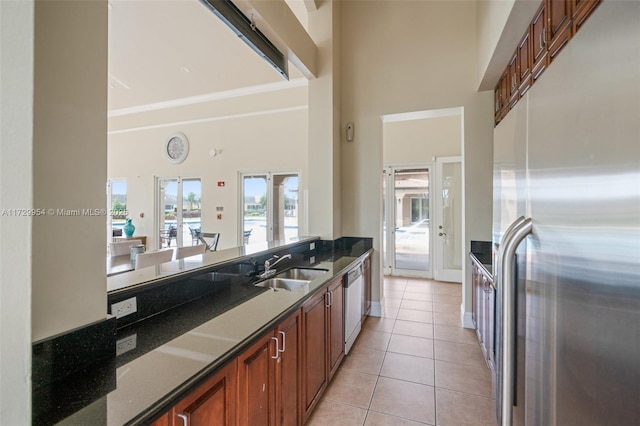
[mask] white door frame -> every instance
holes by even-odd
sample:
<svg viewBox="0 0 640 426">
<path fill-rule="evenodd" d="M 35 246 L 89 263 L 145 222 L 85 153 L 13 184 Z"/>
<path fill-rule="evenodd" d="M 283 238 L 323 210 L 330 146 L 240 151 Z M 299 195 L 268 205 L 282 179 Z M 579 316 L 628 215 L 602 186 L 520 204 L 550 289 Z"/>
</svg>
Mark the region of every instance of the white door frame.
<svg viewBox="0 0 640 426">
<path fill-rule="evenodd" d="M 443 187 L 442 170 L 444 164 L 451 163 L 460 163 L 461 171 L 460 194 L 462 199 L 460 201 L 461 227 L 464 227 L 464 176 L 462 168 L 463 164 L 461 156 L 454 156 L 450 157 L 437 157 L 435 162 L 434 185 L 433 185 L 435 197 L 433 197 L 434 209 L 433 240 L 432 238 L 433 246 L 433 278 L 440 281 L 458 282 L 462 282 L 462 276 L 464 261 L 464 234 L 463 229 L 458 230 L 460 242 L 460 246 L 462 250 L 460 262 L 461 262 L 461 269 L 447 269 L 443 267 L 443 238 L 439 235 L 441 231 L 440 227 L 443 223 L 443 207 L 441 203 Z"/>
</svg>

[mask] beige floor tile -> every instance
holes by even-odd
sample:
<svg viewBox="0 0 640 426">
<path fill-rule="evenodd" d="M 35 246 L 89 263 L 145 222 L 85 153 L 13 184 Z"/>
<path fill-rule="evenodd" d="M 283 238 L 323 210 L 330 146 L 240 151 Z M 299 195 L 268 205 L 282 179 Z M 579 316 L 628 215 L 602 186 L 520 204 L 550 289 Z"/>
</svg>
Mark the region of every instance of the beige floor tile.
<svg viewBox="0 0 640 426">
<path fill-rule="evenodd" d="M 383 304 L 382 309 L 381 317 L 386 318 L 394 319 L 397 317 L 399 310 L 400 309 L 396 307 L 392 307 L 384 306 Z"/>
<path fill-rule="evenodd" d="M 397 277 L 385 276 L 383 280 L 384 285 L 395 285 L 393 284 L 402 285 L 406 285 L 407 283 L 407 278 L 403 277 Z"/>
<path fill-rule="evenodd" d="M 422 311 L 406 309 L 400 308 L 397 317 L 398 320 L 412 321 L 416 322 L 433 323 L 433 313 L 429 311 Z"/>
<path fill-rule="evenodd" d="M 486 368 L 486 363 L 479 345 L 452 342 L 440 340 L 434 340 L 435 359 L 440 360 L 475 366 L 475 367 Z M 393 343 L 393 336 L 391 341 Z"/>
<path fill-rule="evenodd" d="M 430 284 L 419 284 L 417 283 L 413 284 L 409 283 L 411 284 L 407 284 L 405 288 L 405 292 L 417 293 L 428 294 L 432 294 L 432 288 Z"/>
<path fill-rule="evenodd" d="M 391 333 L 386 333 L 374 331 L 366 330 L 362 330 L 357 339 L 358 346 L 362 347 L 375 349 L 383 351 L 387 349 L 388 344 L 391 337 Z"/>
<path fill-rule="evenodd" d="M 364 323 L 364 327 L 362 328 L 373 331 L 386 332 L 392 332 L 393 328 L 395 324 L 395 319 L 386 318 L 369 316 Z"/>
<path fill-rule="evenodd" d="M 306 426 L 336 426 L 336 419 L 340 419 L 340 425 L 347 426 L 363 426 L 366 416 L 367 410 L 357 407 L 332 401 L 331 400 L 323 399 L 315 409 Z"/>
<path fill-rule="evenodd" d="M 430 386 L 393 379 L 380 377 L 376 386 L 370 408 L 371 410 L 407 419 L 431 424 L 435 424 L 435 419 L 434 388 Z"/>
<path fill-rule="evenodd" d="M 444 426 L 494 426 L 497 424 L 495 419 L 494 400 L 489 398 L 451 391 L 440 388 L 436 388 L 436 402 L 437 424 Z"/>
<path fill-rule="evenodd" d="M 384 295 L 385 299 L 388 298 L 398 299 L 402 299 L 404 294 L 404 290 L 386 290 L 385 288 Z"/>
<path fill-rule="evenodd" d="M 462 288 L 460 284 L 444 284 L 442 285 L 434 285 L 432 288 L 432 293 L 435 295 L 445 295 L 456 296 L 461 297 L 462 292 Z"/>
<path fill-rule="evenodd" d="M 444 312 L 434 312 L 433 317 L 433 323 L 435 324 L 451 326 L 462 327 L 461 317 L 459 312 L 454 313 Z"/>
<path fill-rule="evenodd" d="M 392 307 L 399 308 L 402 302 L 402 298 L 398 298 L 388 297 L 385 295 L 383 302 L 383 305 L 388 307 Z"/>
<path fill-rule="evenodd" d="M 380 413 L 373 411 L 369 411 L 366 418 L 365 426 L 417 426 L 424 425 L 427 423 L 416 422 L 398 417 L 392 416 L 386 414 Z"/>
<path fill-rule="evenodd" d="M 400 307 L 406 309 L 418 310 L 429 311 L 433 311 L 433 306 L 432 302 L 428 301 L 403 300 L 402 301 Z"/>
<path fill-rule="evenodd" d="M 390 340 L 387 351 L 391 352 L 428 358 L 433 358 L 433 340 L 417 337 L 393 334 Z"/>
<path fill-rule="evenodd" d="M 433 324 L 434 334 L 434 339 L 450 341 L 454 342 L 472 344 L 477 345 L 478 341 L 474 330 L 459 327 L 455 327 Z"/>
<path fill-rule="evenodd" d="M 445 388 L 451 390 L 459 391 L 487 397 L 491 398 L 491 382 L 489 370 L 485 366 L 484 368 L 461 364 L 447 362 L 435 360 L 435 382 L 437 387 Z"/>
<path fill-rule="evenodd" d="M 391 378 L 429 385 L 434 385 L 434 362 L 432 359 L 402 354 L 387 352 L 380 374 L 382 376 Z"/>
<path fill-rule="evenodd" d="M 378 377 L 378 376 L 341 368 L 340 371 L 334 378 L 323 396 L 326 399 L 363 408 L 368 409 Z"/>
<path fill-rule="evenodd" d="M 433 338 L 433 325 L 428 323 L 422 323 L 409 321 L 397 320 L 394 329 L 393 333 L 398 334 L 424 338 L 431 339 Z"/>
<path fill-rule="evenodd" d="M 455 313 L 459 314 L 461 310 L 461 305 L 460 303 L 454 304 L 448 304 L 436 302 L 435 301 L 432 305 L 432 310 L 435 312 L 448 313 L 452 314 Z"/>
<path fill-rule="evenodd" d="M 407 291 L 405 291 L 403 297 L 404 300 L 409 300 L 428 301 L 432 301 L 432 295 L 429 293 L 419 293 Z"/>
<path fill-rule="evenodd" d="M 357 339 L 356 342 L 350 351 L 348 355 L 346 355 L 342 363 L 341 369 L 348 369 L 370 374 L 379 375 L 386 352 L 359 345 Z"/>
<path fill-rule="evenodd" d="M 461 296 L 444 295 L 440 294 L 434 294 L 433 297 L 433 301 L 437 303 L 451 304 L 455 304 L 459 305 L 461 302 Z"/>
</svg>

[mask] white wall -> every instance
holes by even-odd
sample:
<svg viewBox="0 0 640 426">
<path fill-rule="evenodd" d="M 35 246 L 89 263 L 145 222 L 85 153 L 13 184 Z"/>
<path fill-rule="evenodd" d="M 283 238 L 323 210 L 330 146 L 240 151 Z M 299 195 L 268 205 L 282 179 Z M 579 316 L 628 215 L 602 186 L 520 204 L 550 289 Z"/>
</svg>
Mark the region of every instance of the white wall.
<svg viewBox="0 0 640 426">
<path fill-rule="evenodd" d="M 374 249 L 381 251 L 381 203 L 382 137 L 381 115 L 463 106 L 464 126 L 465 187 L 468 206 L 473 206 L 465 211 L 466 234 L 465 253 L 469 248 L 471 239 L 491 240 L 492 92 L 477 93 L 477 78 L 478 62 L 475 1 L 458 1 L 399 2 L 394 1 L 360 2 L 343 2 L 342 27 L 342 122 L 355 122 L 356 134 L 354 142 L 343 142 L 343 199 L 342 234 L 374 237 Z M 471 312 L 470 288 L 465 293 L 465 311 Z M 374 265 L 374 283 L 379 281 L 380 265 Z M 380 297 L 378 288 L 373 288 L 374 301 Z"/>
<path fill-rule="evenodd" d="M 221 232 L 218 249 L 238 246 L 239 172 L 288 171 L 301 173 L 300 194 L 307 188 L 308 165 L 307 140 L 307 87 L 301 86 L 287 91 L 290 98 L 284 105 L 279 102 L 285 97 L 279 92 L 234 98 L 208 104 L 166 109 L 111 118 L 108 157 L 108 178 L 127 179 L 127 206 L 136 228 L 135 235 L 148 235 L 148 247 L 156 247 L 156 229 L 158 222 L 154 219 L 156 198 L 155 177 L 198 177 L 202 179 L 202 231 L 207 232 Z M 178 131 L 184 133 L 190 141 L 189 155 L 183 163 L 175 165 L 168 162 L 164 154 L 164 144 L 170 135 Z M 224 207 L 221 220 L 215 219 L 218 206 Z M 212 148 L 221 151 L 215 158 L 208 155 Z M 142 123 L 147 127 L 127 127 L 137 122 Z M 225 181 L 225 187 L 217 187 L 217 181 Z M 261 113 L 255 113 L 255 108 L 262 106 Z M 194 119 L 186 120 L 190 115 Z"/>
<path fill-rule="evenodd" d="M 434 157 L 460 156 L 462 152 L 462 138 L 461 115 L 454 116 L 427 118 L 403 121 L 384 122 L 383 127 L 383 165 L 391 165 L 432 162 Z"/>
<path fill-rule="evenodd" d="M 35 43 L 33 163 L 33 207 L 46 209 L 98 209 L 104 207 L 106 174 L 107 86 L 107 1 L 93 1 L 89 2 L 35 2 Z M 32 271 L 32 339 L 36 341 L 106 318 L 105 233 L 106 216 L 66 216 L 48 214 L 33 220 Z"/>
<path fill-rule="evenodd" d="M 34 1 L 0 2 L 0 209 L 34 208 L 31 190 L 33 183 L 32 173 L 33 85 Z M 31 423 L 31 382 L 30 378 L 31 362 L 31 281 L 32 217 L 1 214 L 0 220 L 0 326 L 0 425 L 25 425 Z"/>
</svg>

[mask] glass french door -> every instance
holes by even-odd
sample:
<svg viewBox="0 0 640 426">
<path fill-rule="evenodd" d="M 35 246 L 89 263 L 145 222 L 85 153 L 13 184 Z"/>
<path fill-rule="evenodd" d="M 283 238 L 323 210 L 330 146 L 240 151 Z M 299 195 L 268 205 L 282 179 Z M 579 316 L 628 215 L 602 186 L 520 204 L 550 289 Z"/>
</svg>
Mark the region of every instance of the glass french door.
<svg viewBox="0 0 640 426">
<path fill-rule="evenodd" d="M 299 177 L 298 173 L 286 173 L 264 172 L 266 173 L 246 174 L 241 174 L 241 189 L 242 193 L 240 198 L 242 205 L 240 209 L 241 215 L 241 233 L 238 239 L 244 244 L 277 240 L 282 241 L 289 241 L 299 237 L 299 204 L 298 199 Z"/>
<path fill-rule="evenodd" d="M 116 236 L 124 236 L 123 228 L 126 222 L 125 221 L 129 214 L 127 207 L 127 183 L 125 179 L 111 179 L 107 181 L 107 210 L 109 213 L 107 216 L 107 243 L 112 242 Z"/>
<path fill-rule="evenodd" d="M 383 250 L 385 254 L 385 272 L 394 275 L 431 277 L 430 196 L 430 181 L 431 167 L 427 165 L 412 167 L 390 167 L 385 170 L 383 186 L 384 197 L 383 218 L 383 231 L 385 235 L 383 246 Z"/>
<path fill-rule="evenodd" d="M 199 241 L 194 236 L 202 230 L 202 217 L 201 204 L 202 186 L 200 178 L 158 178 L 157 182 L 158 196 L 158 221 L 157 248 L 176 247 L 199 244 Z"/>
<path fill-rule="evenodd" d="M 434 278 L 442 281 L 461 282 L 462 278 L 463 244 L 462 229 L 462 208 L 463 204 L 462 177 L 462 165 L 460 157 L 442 157 L 436 159 L 436 181 L 435 202 L 436 220 L 437 226 L 434 244 L 435 248 L 434 271 Z"/>
</svg>

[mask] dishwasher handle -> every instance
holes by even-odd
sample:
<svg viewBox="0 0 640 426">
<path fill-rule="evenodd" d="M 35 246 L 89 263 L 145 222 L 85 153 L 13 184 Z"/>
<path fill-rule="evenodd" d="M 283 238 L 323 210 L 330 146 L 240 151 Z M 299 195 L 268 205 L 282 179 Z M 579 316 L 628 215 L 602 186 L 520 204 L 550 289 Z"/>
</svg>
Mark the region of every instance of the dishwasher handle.
<svg viewBox="0 0 640 426">
<path fill-rule="evenodd" d="M 363 272 L 362 262 L 358 264 L 358 265 L 347 273 L 347 276 L 345 282 L 344 287 L 347 288 L 359 278 L 362 276 Z"/>
</svg>

